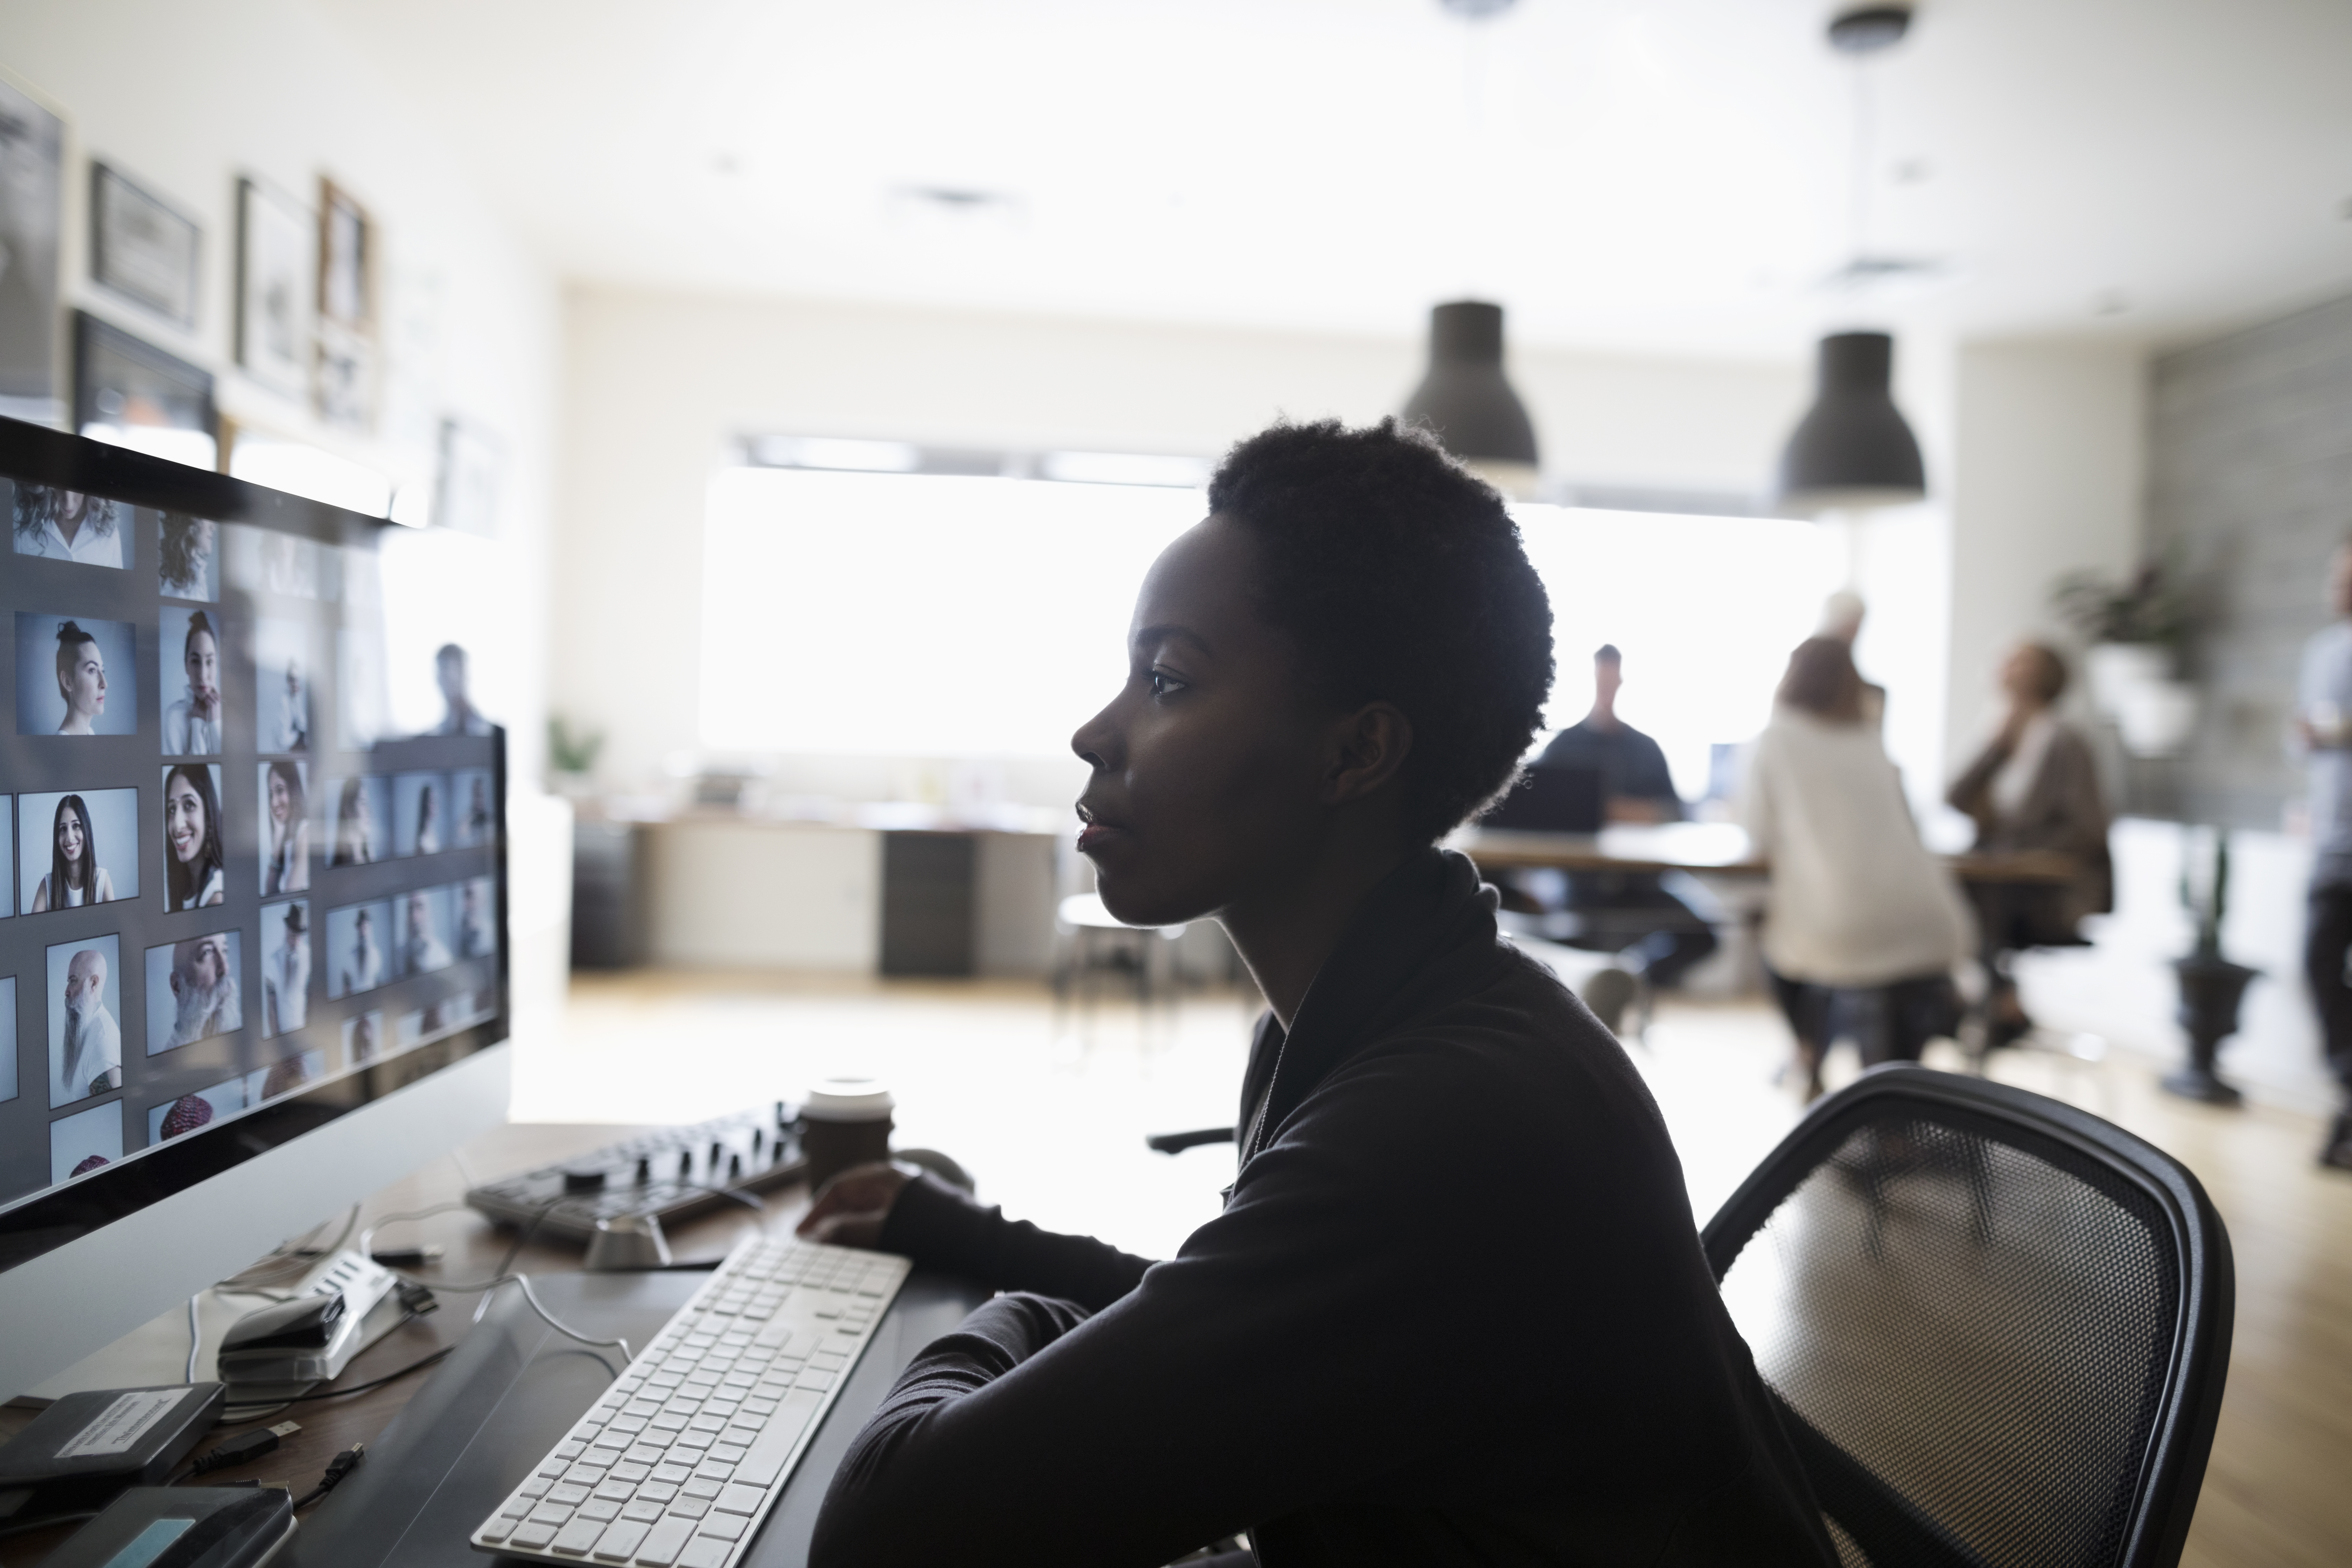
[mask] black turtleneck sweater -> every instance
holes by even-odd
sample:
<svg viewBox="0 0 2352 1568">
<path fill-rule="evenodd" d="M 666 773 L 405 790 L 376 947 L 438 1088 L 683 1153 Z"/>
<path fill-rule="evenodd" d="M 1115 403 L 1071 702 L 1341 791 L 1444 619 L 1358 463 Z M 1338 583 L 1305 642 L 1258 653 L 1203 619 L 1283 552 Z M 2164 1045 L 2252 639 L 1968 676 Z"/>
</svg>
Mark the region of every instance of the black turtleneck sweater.
<svg viewBox="0 0 2352 1568">
<path fill-rule="evenodd" d="M 927 1178 L 903 1191 L 881 1245 L 1007 1291 L 915 1358 L 835 1476 L 812 1546 L 815 1568 L 929 1564 L 1150 1568 L 1245 1529 L 1265 1568 L 1446 1568 L 1458 1564 L 1833 1564 L 1812 1497 L 1700 1252 L 1677 1159 L 1654 1103 L 1617 1043 L 1548 972 L 1497 939 L 1493 893 L 1461 856 L 1429 850 L 1376 888 L 1311 985 L 1290 1032 L 1262 1019 L 1242 1091 L 1240 1171 L 1225 1208 L 1164 1263 L 1009 1221 Z"/>
</svg>

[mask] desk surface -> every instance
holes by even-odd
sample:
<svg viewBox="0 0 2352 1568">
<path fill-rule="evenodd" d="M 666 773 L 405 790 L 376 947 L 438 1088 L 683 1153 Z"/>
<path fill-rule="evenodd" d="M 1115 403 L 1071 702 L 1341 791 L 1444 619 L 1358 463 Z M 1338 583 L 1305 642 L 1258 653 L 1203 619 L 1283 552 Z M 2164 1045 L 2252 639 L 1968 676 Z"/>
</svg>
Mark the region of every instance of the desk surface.
<svg viewBox="0 0 2352 1568">
<path fill-rule="evenodd" d="M 1730 823 L 1687 823 L 1611 826 L 1593 836 L 1501 829 L 1469 829 L 1448 841 L 1484 868 L 1547 868 L 1578 872 L 1661 873 L 1673 871 L 1758 877 L 1769 874 L 1769 862 L 1756 854 L 1744 829 Z M 1997 855 L 1966 854 L 1941 858 L 1963 882 L 2047 884 L 2071 881 L 2077 869 L 2070 858 L 2051 851 Z"/>
<path fill-rule="evenodd" d="M 299 1404 L 257 1424 L 296 1419 L 303 1428 L 275 1451 L 251 1465 L 226 1468 L 206 1478 L 208 1485 L 251 1479 L 287 1482 L 299 1493 L 310 1490 L 336 1452 L 362 1441 L 371 1445 L 432 1375 L 428 1369 L 368 1393 Z M 507 1124 L 473 1140 L 459 1153 L 477 1183 L 534 1168 L 653 1129 L 607 1124 Z M 436 1243 L 446 1249 L 438 1263 L 414 1271 L 421 1278 L 460 1281 L 483 1278 L 500 1261 L 513 1238 L 468 1209 L 387 1228 L 375 1241 L 379 1247 Z M 461 1341 L 471 1327 L 477 1296 L 449 1294 L 437 1310 L 391 1333 L 354 1360 L 339 1382 L 355 1385 L 383 1376 Z M 669 1230 L 674 1256 L 681 1261 L 720 1258 L 749 1228 L 763 1224 L 772 1234 L 786 1235 L 807 1205 L 806 1188 L 794 1186 L 768 1196 L 765 1218 L 733 1205 Z M 455 1161 L 444 1157 L 371 1196 L 362 1207 L 362 1226 L 380 1216 L 461 1202 L 467 1184 Z M 559 1273 L 580 1268 L 582 1249 L 563 1243 L 535 1242 L 525 1247 L 513 1266 L 525 1273 Z M 0 1543 L 0 1561 L 15 1566 L 37 1563 L 71 1532 L 62 1529 L 54 1535 L 30 1534 Z M 33 1411 L 0 1407 L 0 1440 L 31 1421 Z M 688 1294 L 703 1276 L 681 1272 L 665 1277 L 682 1282 Z"/>
</svg>

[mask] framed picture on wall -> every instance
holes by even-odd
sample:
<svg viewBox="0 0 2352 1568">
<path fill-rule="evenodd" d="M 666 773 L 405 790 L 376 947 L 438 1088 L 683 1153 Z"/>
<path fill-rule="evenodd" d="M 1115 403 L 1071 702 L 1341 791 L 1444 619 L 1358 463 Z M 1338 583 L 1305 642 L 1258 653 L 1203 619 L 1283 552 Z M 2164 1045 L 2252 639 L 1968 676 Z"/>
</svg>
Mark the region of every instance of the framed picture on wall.
<svg viewBox="0 0 2352 1568">
<path fill-rule="evenodd" d="M 320 193 L 317 309 L 318 316 L 313 370 L 314 398 L 319 416 L 329 423 L 360 430 L 371 429 L 374 420 L 377 370 L 374 337 L 377 234 L 365 208 L 331 180 L 321 177 Z"/>
<path fill-rule="evenodd" d="M 188 330 L 196 326 L 201 233 L 199 225 L 106 163 L 93 162 L 91 195 L 91 271 L 95 283 Z"/>
<path fill-rule="evenodd" d="M 444 419 L 441 428 L 440 457 L 435 521 L 438 525 L 495 538 L 505 462 L 505 446 L 495 434 L 477 422 L 457 416 Z"/>
<path fill-rule="evenodd" d="M 75 369 L 73 422 L 78 433 L 199 468 L 213 468 L 216 463 L 218 426 L 212 374 L 85 311 L 74 312 Z"/>
<path fill-rule="evenodd" d="M 61 223 L 63 121 L 0 76 L 0 253 L 7 261 L 0 275 L 0 414 L 47 424 L 59 416 L 56 342 Z"/>
<path fill-rule="evenodd" d="M 317 233 L 314 215 L 296 200 L 257 180 L 244 177 L 237 184 L 238 235 L 236 342 L 236 361 L 254 380 L 289 397 L 299 398 L 305 391 L 310 366 Z"/>
</svg>

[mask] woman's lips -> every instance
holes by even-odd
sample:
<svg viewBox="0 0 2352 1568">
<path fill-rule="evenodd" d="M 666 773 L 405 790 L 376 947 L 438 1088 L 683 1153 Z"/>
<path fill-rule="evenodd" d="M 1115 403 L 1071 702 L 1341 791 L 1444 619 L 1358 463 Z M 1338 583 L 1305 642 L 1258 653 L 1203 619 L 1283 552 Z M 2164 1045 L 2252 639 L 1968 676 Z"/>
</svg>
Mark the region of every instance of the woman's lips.
<svg viewBox="0 0 2352 1568">
<path fill-rule="evenodd" d="M 171 837 L 173 845 L 176 854 L 183 859 L 188 858 L 195 843 L 195 834 L 183 830 L 173 833 Z"/>
</svg>

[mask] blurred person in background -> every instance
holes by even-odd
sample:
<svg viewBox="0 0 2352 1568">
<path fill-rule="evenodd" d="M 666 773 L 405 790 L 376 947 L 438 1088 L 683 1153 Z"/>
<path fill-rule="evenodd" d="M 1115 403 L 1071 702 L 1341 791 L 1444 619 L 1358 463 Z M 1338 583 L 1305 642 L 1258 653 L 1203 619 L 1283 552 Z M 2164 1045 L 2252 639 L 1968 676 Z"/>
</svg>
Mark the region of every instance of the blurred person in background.
<svg viewBox="0 0 2352 1568">
<path fill-rule="evenodd" d="M 1825 599 L 1816 636 L 1843 642 L 1851 652 L 1857 640 L 1867 614 L 1866 604 L 1859 595 L 1848 588 L 1832 593 Z M 1861 709 L 1864 721 L 1874 729 L 1883 730 L 1887 692 L 1883 686 L 1864 679 L 1861 685 Z"/>
<path fill-rule="evenodd" d="M 2327 589 L 2333 622 L 2308 640 L 2303 657 L 2294 728 L 2307 756 L 2313 867 L 2307 901 L 2305 973 L 2322 1033 L 2324 1051 L 2345 1095 L 2345 1106 L 2334 1120 L 2319 1159 L 2325 1166 L 2352 1171 L 2352 976 L 2347 973 L 2352 960 L 2352 540 L 2345 541 L 2332 558 Z"/>
<path fill-rule="evenodd" d="M 1814 637 L 1792 652 L 1770 721 L 1753 748 L 1742 801 L 1743 818 L 1757 852 L 1771 865 L 1761 946 L 1773 990 L 1794 1034 L 1808 1100 L 1821 1094 L 1822 1059 L 1834 1038 L 1852 1037 L 1866 1067 L 1892 1060 L 1917 1060 L 1927 1040 L 1951 1033 L 1958 1020 L 1951 970 L 1969 949 L 1969 912 L 1951 878 L 1922 845 L 1895 767 L 1863 712 L 1862 682 L 1844 641 Z"/>
<path fill-rule="evenodd" d="M 2075 943 L 2082 917 L 2113 910 L 2113 871 L 2108 845 L 2109 816 L 2092 749 L 2080 732 L 2058 716 L 2054 707 L 2070 681 L 2063 657 L 2048 645 L 2031 640 L 2017 644 L 2001 664 L 1998 679 L 2008 707 L 1999 729 L 1948 790 L 1947 803 L 1973 819 L 1978 853 L 2052 852 L 2071 860 L 2075 872 L 2063 883 L 1981 883 L 1971 889 L 1990 989 L 1985 1005 L 1990 1045 L 2010 1044 L 2033 1027 L 2020 1001 L 2010 962 L 2017 950 L 2041 945 Z"/>
</svg>

